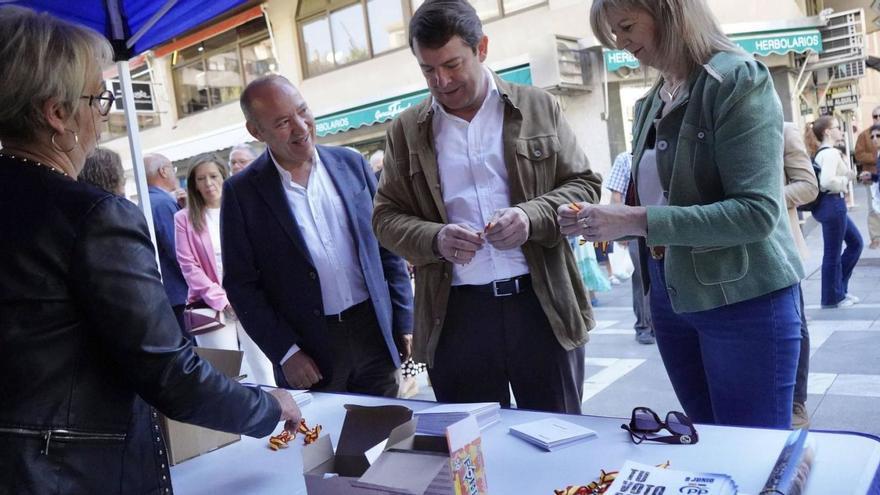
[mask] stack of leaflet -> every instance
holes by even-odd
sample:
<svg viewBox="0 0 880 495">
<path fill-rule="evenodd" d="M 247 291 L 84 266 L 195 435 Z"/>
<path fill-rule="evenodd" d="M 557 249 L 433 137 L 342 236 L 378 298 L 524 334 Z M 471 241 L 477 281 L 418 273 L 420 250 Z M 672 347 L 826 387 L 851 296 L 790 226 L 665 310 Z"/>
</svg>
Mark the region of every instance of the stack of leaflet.
<svg viewBox="0 0 880 495">
<path fill-rule="evenodd" d="M 651 493 L 717 495 L 737 495 L 737 485 L 728 475 L 712 473 L 702 473 L 687 471 L 682 471 L 642 464 L 627 460 L 606 493 L 612 494 L 649 493 L 645 487 L 653 486 Z"/>
<path fill-rule="evenodd" d="M 446 436 L 446 428 L 451 425 L 469 416 L 474 416 L 480 429 L 483 429 L 500 421 L 500 404 L 496 402 L 487 403 L 455 404 L 442 404 L 413 413 L 418 419 L 416 433 L 435 436 Z"/>
<path fill-rule="evenodd" d="M 595 431 L 558 418 L 547 418 L 510 427 L 509 433 L 549 451 L 566 446 L 597 435 Z"/>
</svg>

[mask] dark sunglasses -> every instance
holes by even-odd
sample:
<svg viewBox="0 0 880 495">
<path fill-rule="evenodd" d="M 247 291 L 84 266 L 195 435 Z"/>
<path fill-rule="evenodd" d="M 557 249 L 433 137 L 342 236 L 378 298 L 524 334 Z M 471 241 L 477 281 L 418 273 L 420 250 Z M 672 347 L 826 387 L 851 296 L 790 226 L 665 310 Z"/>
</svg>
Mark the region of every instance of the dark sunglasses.
<svg viewBox="0 0 880 495">
<path fill-rule="evenodd" d="M 873 118 L 875 119 L 880 118 L 880 114 L 876 114 L 872 115 Z"/>
<path fill-rule="evenodd" d="M 621 428 L 629 432 L 633 442 L 639 444 L 646 440 L 672 444 L 694 444 L 698 442 L 698 435 L 692 422 L 687 416 L 680 412 L 672 411 L 667 414 L 666 420 L 662 421 L 654 411 L 646 407 L 635 407 L 632 412 L 630 424 L 622 424 Z M 673 434 L 666 436 L 648 436 L 657 434 L 664 429 Z"/>
<path fill-rule="evenodd" d="M 875 139 L 880 138 L 880 134 L 872 134 L 871 137 L 873 139 Z"/>
</svg>

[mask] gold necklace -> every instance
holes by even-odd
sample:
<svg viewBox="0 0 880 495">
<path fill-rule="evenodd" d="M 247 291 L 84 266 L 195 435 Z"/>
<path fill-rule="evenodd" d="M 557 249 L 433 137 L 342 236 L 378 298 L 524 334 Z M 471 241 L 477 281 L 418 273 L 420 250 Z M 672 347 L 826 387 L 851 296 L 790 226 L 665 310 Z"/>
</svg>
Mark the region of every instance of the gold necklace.
<svg viewBox="0 0 880 495">
<path fill-rule="evenodd" d="M 674 86 L 673 86 L 671 90 L 665 88 L 661 88 L 663 92 L 665 92 L 669 100 L 670 101 L 674 101 L 676 95 L 685 82 L 684 79 Z"/>
<path fill-rule="evenodd" d="M 13 159 L 29 165 L 45 168 L 50 170 L 56 173 L 64 176 L 70 178 L 69 174 L 64 171 L 52 166 L 41 163 L 41 162 L 3 152 L 0 152 L 0 157 L 5 157 Z"/>
</svg>

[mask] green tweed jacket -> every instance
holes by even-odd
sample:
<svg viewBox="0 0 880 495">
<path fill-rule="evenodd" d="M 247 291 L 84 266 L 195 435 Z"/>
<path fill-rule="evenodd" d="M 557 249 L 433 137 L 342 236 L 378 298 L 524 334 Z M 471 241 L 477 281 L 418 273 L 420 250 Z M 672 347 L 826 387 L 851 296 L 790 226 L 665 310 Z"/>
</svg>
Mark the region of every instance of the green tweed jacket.
<svg viewBox="0 0 880 495">
<path fill-rule="evenodd" d="M 658 121 L 655 144 L 659 177 L 670 206 L 647 206 L 647 245 L 666 246 L 665 267 L 667 289 L 675 312 L 698 312 L 751 299 L 797 283 L 803 276 L 803 270 L 790 230 L 783 192 L 783 117 L 780 103 L 767 67 L 746 54 L 720 52 L 694 74 L 668 114 Z M 633 128 L 634 144 L 633 177 L 637 180 L 639 167 L 650 129 L 661 108 L 659 81 L 637 105 Z"/>
</svg>

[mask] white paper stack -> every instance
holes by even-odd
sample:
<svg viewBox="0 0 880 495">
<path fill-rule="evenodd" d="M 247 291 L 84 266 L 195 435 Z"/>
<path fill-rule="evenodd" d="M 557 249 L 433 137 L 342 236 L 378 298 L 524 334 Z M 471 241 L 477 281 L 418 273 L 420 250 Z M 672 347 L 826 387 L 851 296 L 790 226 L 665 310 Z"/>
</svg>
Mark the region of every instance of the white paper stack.
<svg viewBox="0 0 880 495">
<path fill-rule="evenodd" d="M 712 473 L 701 473 L 660 468 L 631 461 L 626 461 L 615 480 L 605 493 L 645 493 L 644 486 L 653 485 L 653 493 L 715 495 L 737 495 L 737 485 L 728 475 Z"/>
<path fill-rule="evenodd" d="M 557 418 L 547 418 L 510 427 L 510 433 L 533 444 L 550 451 L 593 437 L 597 436 L 596 432 L 588 428 Z"/>
<path fill-rule="evenodd" d="M 312 402 L 313 398 L 312 394 L 305 390 L 291 390 L 290 392 L 298 406 L 301 408 L 306 405 Z"/>
<path fill-rule="evenodd" d="M 474 416 L 481 430 L 500 421 L 500 404 L 496 402 L 486 403 L 452 404 L 442 404 L 413 413 L 418 419 L 416 432 L 420 434 L 442 436 L 446 434 L 446 427 L 458 422 L 468 416 Z"/>
</svg>

